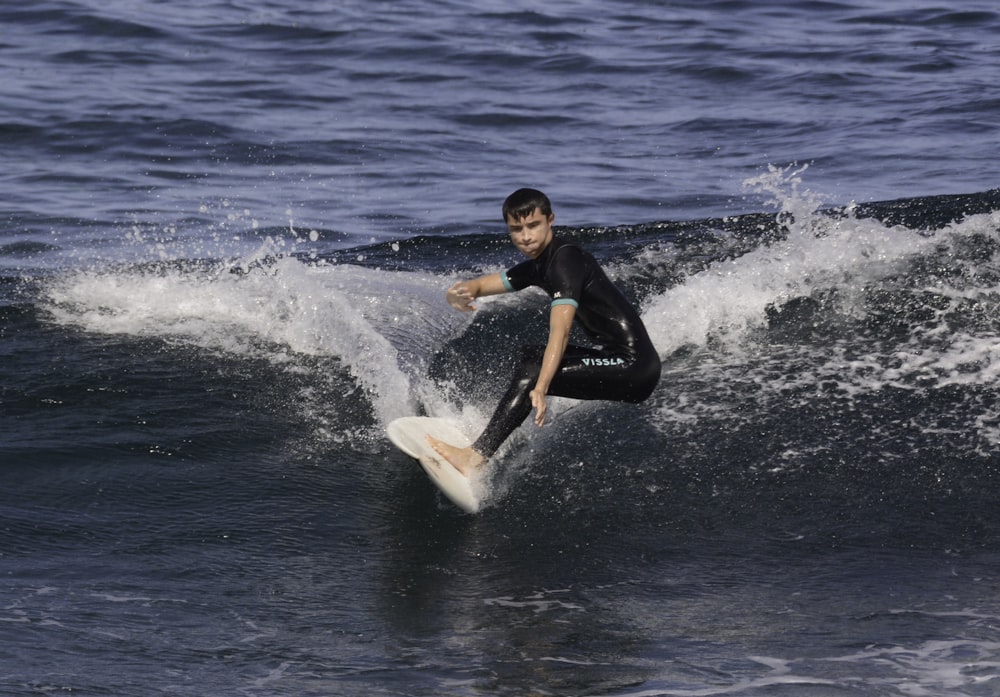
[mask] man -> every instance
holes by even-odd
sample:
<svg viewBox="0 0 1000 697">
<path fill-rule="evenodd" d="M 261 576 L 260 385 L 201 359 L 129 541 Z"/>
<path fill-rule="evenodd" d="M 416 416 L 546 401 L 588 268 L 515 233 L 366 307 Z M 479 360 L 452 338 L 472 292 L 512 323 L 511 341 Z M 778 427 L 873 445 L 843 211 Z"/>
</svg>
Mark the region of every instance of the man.
<svg viewBox="0 0 1000 697">
<path fill-rule="evenodd" d="M 432 448 L 465 475 L 482 466 L 534 409 L 534 422 L 541 427 L 546 421 L 548 395 L 582 399 L 598 399 L 637 403 L 647 399 L 658 382 L 662 365 L 636 309 L 611 282 L 592 256 L 573 243 L 553 237 L 554 217 L 548 196 L 534 189 L 519 189 L 505 200 L 502 211 L 514 246 L 529 258 L 509 270 L 455 283 L 445 294 L 450 305 L 460 311 L 474 311 L 476 298 L 519 290 L 538 285 L 552 297 L 547 345 L 523 347 L 521 358 L 512 381 L 485 430 L 470 448 L 460 448 L 428 436 Z M 569 333 L 575 319 L 596 345 L 592 348 L 569 345 Z"/>
</svg>

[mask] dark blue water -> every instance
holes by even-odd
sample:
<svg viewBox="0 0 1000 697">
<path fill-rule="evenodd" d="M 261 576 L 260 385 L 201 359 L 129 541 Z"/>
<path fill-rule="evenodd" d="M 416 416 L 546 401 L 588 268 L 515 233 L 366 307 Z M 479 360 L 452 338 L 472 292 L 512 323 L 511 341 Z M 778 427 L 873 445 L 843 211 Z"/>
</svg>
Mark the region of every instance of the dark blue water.
<svg viewBox="0 0 1000 697">
<path fill-rule="evenodd" d="M 1000 196 L 999 12 L 985 1 L 942 5 L 894 2 L 467 3 L 437 2 L 44 2 L 2 7 L 0 131 L 0 693 L 7 695 L 744 695 L 995 695 L 1000 688 L 1000 405 Z M 529 292 L 487 300 L 474 318 L 450 312 L 442 293 L 456 278 L 515 263 L 498 211 L 504 196 L 524 184 L 545 189 L 555 202 L 558 231 L 587 245 L 641 310 L 664 362 L 663 383 L 642 406 L 555 401 L 552 425 L 519 431 L 493 466 L 484 511 L 468 517 L 442 499 L 417 466 L 384 440 L 387 421 L 420 410 L 453 418 L 472 433 L 486 421 L 519 345 L 545 335 L 545 301 Z"/>
</svg>

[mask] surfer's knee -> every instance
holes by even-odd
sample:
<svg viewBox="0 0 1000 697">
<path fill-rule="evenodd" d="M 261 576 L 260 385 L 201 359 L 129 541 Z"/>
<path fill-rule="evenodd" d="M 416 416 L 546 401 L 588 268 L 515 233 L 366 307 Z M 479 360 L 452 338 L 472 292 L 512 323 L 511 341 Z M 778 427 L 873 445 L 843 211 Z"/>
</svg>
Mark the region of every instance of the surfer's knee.
<svg viewBox="0 0 1000 697">
<path fill-rule="evenodd" d="M 530 345 L 521 347 L 520 354 L 514 373 L 514 381 L 522 384 L 527 384 L 529 389 L 533 387 L 541 370 L 542 359 L 544 354 L 544 347 Z"/>
</svg>

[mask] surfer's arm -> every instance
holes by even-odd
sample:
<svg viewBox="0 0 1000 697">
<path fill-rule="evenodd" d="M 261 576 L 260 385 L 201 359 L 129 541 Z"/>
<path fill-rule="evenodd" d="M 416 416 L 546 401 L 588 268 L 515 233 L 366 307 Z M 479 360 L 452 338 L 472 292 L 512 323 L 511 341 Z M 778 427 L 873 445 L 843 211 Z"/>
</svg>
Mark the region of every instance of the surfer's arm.
<svg viewBox="0 0 1000 697">
<path fill-rule="evenodd" d="M 449 304 L 457 310 L 466 312 L 476 310 L 475 300 L 480 297 L 499 294 L 508 292 L 509 288 L 504 282 L 503 277 L 499 272 L 471 279 L 457 282 L 446 291 L 446 298 Z"/>
<path fill-rule="evenodd" d="M 551 383 L 558 371 L 568 344 L 572 323 L 575 316 L 576 304 L 567 303 L 553 305 L 550 310 L 549 335 L 538 379 L 529 396 L 535 411 L 535 422 L 539 427 L 544 424 L 547 410 L 546 395 Z"/>
</svg>

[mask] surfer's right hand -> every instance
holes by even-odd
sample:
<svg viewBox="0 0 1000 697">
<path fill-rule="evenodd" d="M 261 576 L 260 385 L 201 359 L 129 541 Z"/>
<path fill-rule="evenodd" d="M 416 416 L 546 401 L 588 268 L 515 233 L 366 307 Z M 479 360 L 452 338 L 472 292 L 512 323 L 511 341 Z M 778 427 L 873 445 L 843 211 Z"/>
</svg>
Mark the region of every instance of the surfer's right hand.
<svg viewBox="0 0 1000 697">
<path fill-rule="evenodd" d="M 467 312 L 473 311 L 477 309 L 473 303 L 475 297 L 465 282 L 457 282 L 447 290 L 446 296 L 448 303 L 458 311 Z"/>
</svg>

